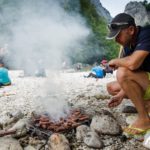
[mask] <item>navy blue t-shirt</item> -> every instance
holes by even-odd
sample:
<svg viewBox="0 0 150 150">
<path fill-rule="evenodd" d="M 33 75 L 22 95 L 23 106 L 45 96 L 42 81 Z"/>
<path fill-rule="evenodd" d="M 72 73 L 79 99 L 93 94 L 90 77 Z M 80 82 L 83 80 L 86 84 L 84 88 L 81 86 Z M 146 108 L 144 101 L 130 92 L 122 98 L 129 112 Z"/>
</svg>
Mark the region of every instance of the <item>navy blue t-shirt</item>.
<svg viewBox="0 0 150 150">
<path fill-rule="evenodd" d="M 137 35 L 137 37 L 135 41 L 135 46 L 131 48 L 125 47 L 124 46 L 125 56 L 129 56 L 130 55 L 135 51 L 141 50 L 146 51 L 148 51 L 149 53 L 149 54 L 145 59 L 139 69 L 145 71 L 150 72 L 150 30 L 150 26 L 145 26 L 147 27 L 139 27 L 139 31 Z"/>
</svg>

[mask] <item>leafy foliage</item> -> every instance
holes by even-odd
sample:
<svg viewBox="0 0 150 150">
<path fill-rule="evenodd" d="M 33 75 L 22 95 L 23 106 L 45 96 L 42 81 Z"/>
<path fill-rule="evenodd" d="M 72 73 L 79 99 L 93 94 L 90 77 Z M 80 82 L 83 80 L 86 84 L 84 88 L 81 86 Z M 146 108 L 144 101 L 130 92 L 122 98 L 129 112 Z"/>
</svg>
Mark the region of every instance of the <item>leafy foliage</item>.
<svg viewBox="0 0 150 150">
<path fill-rule="evenodd" d="M 83 53 L 86 54 L 86 58 L 87 63 L 94 63 L 95 61 L 99 61 L 104 57 L 109 60 L 117 56 L 118 52 L 117 49 L 119 49 L 119 46 L 113 41 L 106 40 L 106 37 L 108 33 L 106 20 L 102 17 L 98 15 L 96 10 L 94 6 L 91 4 L 90 0 L 80 0 L 80 5 L 81 9 L 80 13 L 85 17 L 87 21 L 87 25 L 92 29 L 93 33 L 93 35 L 91 34 L 88 38 L 86 43 L 85 41 L 85 48 L 83 49 Z M 85 52 L 86 50 L 86 53 Z"/>
</svg>

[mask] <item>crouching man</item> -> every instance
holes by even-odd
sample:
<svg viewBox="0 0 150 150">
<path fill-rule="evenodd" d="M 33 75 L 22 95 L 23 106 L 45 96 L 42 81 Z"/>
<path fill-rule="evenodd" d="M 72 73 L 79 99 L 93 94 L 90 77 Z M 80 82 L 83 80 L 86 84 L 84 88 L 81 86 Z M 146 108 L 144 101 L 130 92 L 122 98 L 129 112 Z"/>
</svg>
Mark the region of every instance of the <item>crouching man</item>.
<svg viewBox="0 0 150 150">
<path fill-rule="evenodd" d="M 138 112 L 138 117 L 136 121 L 128 127 L 123 131 L 131 135 L 137 135 L 144 134 L 150 127 L 150 118 L 148 114 L 150 111 L 150 27 L 144 27 L 136 26 L 134 18 L 127 14 L 122 13 L 114 17 L 111 22 L 108 26 L 110 32 L 107 39 L 115 39 L 116 42 L 123 46 L 122 57 L 120 58 L 113 59 L 109 62 L 109 66 L 114 69 L 117 69 L 117 73 L 116 75 L 117 81 L 112 82 L 107 84 L 107 89 L 110 95 L 114 95 L 108 104 L 109 107 L 114 107 L 120 104 L 125 97 L 131 100 L 135 106 Z"/>
</svg>

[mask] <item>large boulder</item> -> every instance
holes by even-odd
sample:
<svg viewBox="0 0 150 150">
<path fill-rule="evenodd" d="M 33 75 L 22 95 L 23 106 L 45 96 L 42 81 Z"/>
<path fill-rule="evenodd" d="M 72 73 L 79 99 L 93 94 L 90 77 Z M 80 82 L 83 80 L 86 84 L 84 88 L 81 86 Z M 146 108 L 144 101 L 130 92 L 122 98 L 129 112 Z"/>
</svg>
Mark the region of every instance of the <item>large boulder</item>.
<svg viewBox="0 0 150 150">
<path fill-rule="evenodd" d="M 0 150 L 23 150 L 23 149 L 17 140 L 16 140 L 12 138 L 11 138 L 4 137 L 0 138 Z"/>
<path fill-rule="evenodd" d="M 135 2 L 129 2 L 126 6 L 124 12 L 128 14 L 129 14 L 135 18 L 136 25 L 140 25 L 143 26 L 149 23 L 150 23 L 150 20 L 148 18 L 148 14 L 145 7 L 139 2 L 133 1 Z"/>
<path fill-rule="evenodd" d="M 54 135 L 53 133 L 49 139 L 48 143 L 49 147 L 50 150 L 70 150 L 69 142 L 63 134 L 59 134 L 55 133 Z"/>
<path fill-rule="evenodd" d="M 76 129 L 76 139 L 81 142 L 81 140 L 82 142 L 87 133 L 88 131 L 89 133 L 90 129 L 89 127 L 85 125 L 80 125 L 82 126 L 78 126 Z"/>
<path fill-rule="evenodd" d="M 96 132 L 87 132 L 87 133 L 84 139 L 84 143 L 89 147 L 94 148 L 98 148 L 99 149 L 103 147 L 103 143 L 99 136 Z"/>
<path fill-rule="evenodd" d="M 119 135 L 121 132 L 121 127 L 114 118 L 108 115 L 101 115 L 97 116 L 94 116 L 92 119 L 91 126 L 90 124 L 91 128 L 91 129 L 100 134 L 113 135 Z"/>
</svg>

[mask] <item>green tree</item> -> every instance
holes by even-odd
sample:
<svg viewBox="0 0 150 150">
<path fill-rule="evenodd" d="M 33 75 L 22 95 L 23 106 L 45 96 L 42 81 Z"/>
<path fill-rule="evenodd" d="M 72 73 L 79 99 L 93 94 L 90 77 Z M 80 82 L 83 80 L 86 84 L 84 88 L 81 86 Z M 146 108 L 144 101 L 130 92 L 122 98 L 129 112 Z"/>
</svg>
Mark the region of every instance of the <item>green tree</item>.
<svg viewBox="0 0 150 150">
<path fill-rule="evenodd" d="M 97 58 L 101 59 L 104 57 L 108 59 L 111 59 L 117 56 L 118 52 L 117 49 L 119 49 L 119 46 L 113 41 L 106 40 L 106 37 L 108 33 L 106 20 L 103 17 L 99 16 L 97 12 L 95 7 L 91 4 L 90 0 L 80 0 L 81 11 L 80 13 L 85 17 L 87 21 L 87 25 L 92 29 L 94 35 L 90 38 L 88 40 L 88 47 L 89 53 L 91 53 L 91 59 L 95 59 L 90 61 L 91 62 L 93 62 L 98 59 Z M 94 46 L 95 44 L 96 46 L 95 48 Z M 91 52 L 92 50 L 93 52 L 92 54 Z M 95 39 L 95 43 L 94 41 Z M 93 44 L 94 42 L 94 45 Z"/>
</svg>

